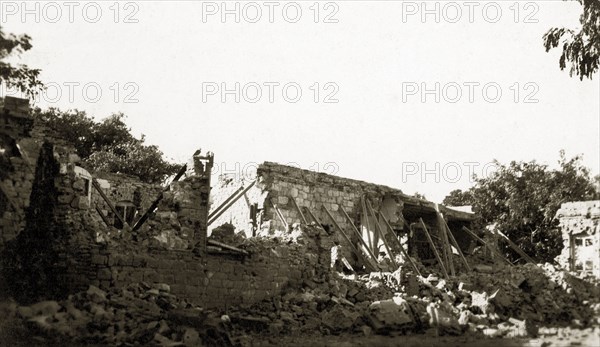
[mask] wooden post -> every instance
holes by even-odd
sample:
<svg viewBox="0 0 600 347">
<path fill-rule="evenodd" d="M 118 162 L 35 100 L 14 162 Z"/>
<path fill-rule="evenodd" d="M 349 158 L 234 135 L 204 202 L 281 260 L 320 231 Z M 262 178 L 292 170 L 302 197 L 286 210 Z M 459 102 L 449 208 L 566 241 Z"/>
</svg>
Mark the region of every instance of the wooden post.
<svg viewBox="0 0 600 347">
<path fill-rule="evenodd" d="M 346 240 L 356 255 L 361 259 L 362 259 L 365 266 L 369 271 L 376 271 L 379 265 L 375 262 L 376 266 L 356 248 L 347 234 L 346 234 L 335 220 L 329 211 L 323 205 L 323 208 L 331 220 L 335 228 L 340 231 L 340 232 Z"/>
<path fill-rule="evenodd" d="M 384 246 L 385 247 L 390 258 L 392 263 L 396 269 L 398 268 L 398 264 L 396 262 L 394 258 L 395 258 L 393 253 L 388 245 L 387 241 L 384 234 L 383 233 L 371 204 L 369 200 L 366 200 L 366 204 L 375 222 L 375 228 L 383 242 Z"/>
<path fill-rule="evenodd" d="M 419 276 L 422 276 L 416 265 L 408 254 L 408 252 L 404 250 L 404 249 L 400 241 L 394 235 L 394 239 L 397 240 L 400 250 L 405 258 L 406 258 L 412 267 Z M 379 214 L 384 222 L 387 226 L 392 234 L 395 232 L 383 214 L 379 213 Z"/>
<path fill-rule="evenodd" d="M 301 218 L 301 221 L 306 225 L 308 224 L 307 220 L 304 215 L 301 209 L 294 198 L 290 196 L 290 198 L 292 201 L 295 207 L 299 213 Z"/>
<path fill-rule="evenodd" d="M 423 228 L 426 236 L 434 253 L 437 260 L 441 267 L 443 274 L 446 279 L 449 279 L 449 277 L 445 267 L 433 241 L 424 222 L 421 217 L 420 219 L 419 217 L 419 221 Z"/>
<path fill-rule="evenodd" d="M 367 252 L 372 258 L 374 262 L 378 264 L 377 262 L 377 258 L 375 256 L 369 248 L 367 244 L 362 237 L 362 236 L 352 221 L 350 217 L 346 212 L 342 206 L 340 204 L 340 209 L 349 223 L 352 227 L 355 232 L 361 243 L 365 248 Z"/>
<path fill-rule="evenodd" d="M 272 206 L 273 206 L 278 217 L 284 226 L 286 231 L 290 230 L 289 229 L 289 226 L 283 215 L 276 204 L 274 203 L 272 199 L 269 199 L 270 202 Z"/>
<path fill-rule="evenodd" d="M 439 205 L 435 203 L 436 217 L 438 226 L 438 230 L 443 252 L 442 254 L 448 271 L 451 276 L 455 276 L 455 272 L 453 260 L 452 250 L 448 239 L 448 235 L 447 235 L 444 221 L 439 209 Z"/>
<path fill-rule="evenodd" d="M 212 224 L 214 222 L 244 195 L 256 182 L 256 180 L 253 180 L 247 187 L 243 189 L 241 193 L 231 200 L 227 205 L 217 212 L 218 211 L 214 211 L 217 213 L 213 213 L 213 216 L 208 220 L 207 225 L 208 226 Z"/>
<path fill-rule="evenodd" d="M 235 197 L 236 197 L 238 193 L 240 193 L 244 188 L 242 184 L 235 192 L 234 192 L 222 203 L 216 208 L 211 212 L 210 212 L 208 216 L 208 220 L 212 219 L 212 218 L 216 212 L 217 213 L 225 206 Z"/>
<path fill-rule="evenodd" d="M 163 192 L 167 192 L 170 188 L 170 184 L 164 188 L 162 192 L 158 195 L 150 206 L 142 216 L 135 224 L 132 229 L 134 231 L 138 230 L 145 222 L 148 218 L 150 213 L 154 211 L 157 207 L 163 196 Z M 183 175 L 187 169 L 187 163 L 181 167 L 179 171 L 176 175 L 171 183 L 178 181 Z"/>
<path fill-rule="evenodd" d="M 447 223 L 443 217 L 442 215 L 442 219 L 446 228 L 450 240 L 452 244 L 457 250 L 468 272 L 472 271 L 471 270 L 470 266 L 467 261 L 455 238 L 454 237 Z"/>
<path fill-rule="evenodd" d="M 513 242 L 509 239 L 507 235 L 498 230 L 498 234 L 504 238 L 506 240 L 510 247 L 528 262 L 530 263 L 537 264 L 537 262 L 532 258 L 528 255 L 519 247 Z"/>
<path fill-rule="evenodd" d="M 483 244 L 492 254 L 496 254 L 500 259 L 504 260 L 507 264 L 512 265 L 513 265 L 511 262 L 499 253 L 497 253 L 495 249 L 487 244 L 484 240 L 480 238 L 476 235 L 470 230 L 467 227 L 463 226 L 462 229 L 473 238 Z"/>
<path fill-rule="evenodd" d="M 452 250 L 449 241 L 448 235 L 446 231 L 445 225 L 443 223 L 440 225 L 441 239 L 446 256 L 446 264 L 451 276 L 455 276 L 455 272 L 454 265 L 452 257 Z M 443 220 L 443 218 L 439 217 Z"/>
<path fill-rule="evenodd" d="M 373 242 L 370 231 L 370 227 L 368 219 L 368 216 L 364 199 L 364 197 L 361 197 L 361 202 L 360 200 L 362 211 L 362 215 L 363 213 L 365 224 L 367 224 L 362 226 L 362 227 L 366 227 L 367 238 L 369 242 L 369 246 L 367 246 L 371 252 L 372 253 L 376 246 L 376 245 L 373 244 Z"/>
<path fill-rule="evenodd" d="M 116 210 L 115 208 L 103 191 L 99 184 L 95 178 L 92 178 L 92 185 L 98 192 L 107 205 L 119 221 L 120 221 L 123 226 L 129 226 L 129 225 Z"/>
<path fill-rule="evenodd" d="M 308 207 L 305 207 L 306 210 L 311 218 L 318 226 L 322 227 L 322 225 L 321 223 L 312 212 Z"/>
<path fill-rule="evenodd" d="M 106 225 L 106 226 L 111 227 L 111 225 L 109 221 L 106 216 L 105 216 L 100 208 L 96 205 L 95 208 L 98 213 L 103 221 Z"/>
</svg>

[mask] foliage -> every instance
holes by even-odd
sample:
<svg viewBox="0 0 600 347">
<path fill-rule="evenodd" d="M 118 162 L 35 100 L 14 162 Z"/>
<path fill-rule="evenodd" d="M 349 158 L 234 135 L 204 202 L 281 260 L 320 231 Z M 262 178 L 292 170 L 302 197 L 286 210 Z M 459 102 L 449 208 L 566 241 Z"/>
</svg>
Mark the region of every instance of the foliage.
<svg viewBox="0 0 600 347">
<path fill-rule="evenodd" d="M 547 165 L 532 162 L 515 162 L 505 165 L 495 162 L 497 170 L 488 177 L 478 178 L 474 187 L 467 192 L 456 193 L 453 191 L 444 201 L 460 197 L 471 196 L 473 208 L 481 225 L 495 224 L 496 229 L 505 234 L 522 249 L 536 260 L 551 262 L 563 248 L 561 235 L 555 215 L 563 202 L 598 199 L 598 192 L 590 176 L 589 170 L 582 166 L 580 155 L 568 160 L 561 150 L 559 163 L 560 169 L 550 170 Z M 503 252 L 511 259 L 518 256 L 506 247 Z"/>
<path fill-rule="evenodd" d="M 18 56 L 32 48 L 31 37 L 27 35 L 15 35 L 11 33 L 4 33 L 0 27 L 0 86 L 4 85 L 9 88 L 15 88 L 29 97 L 33 99 L 35 95 L 41 91 L 43 87 L 42 83 L 38 78 L 40 71 L 39 69 L 32 69 L 23 64 L 13 65 L 6 61 L 8 59 L 16 55 Z"/>
<path fill-rule="evenodd" d="M 473 197 L 470 191 L 464 191 L 457 189 L 450 192 L 443 200 L 442 204 L 448 206 L 467 206 L 473 204 Z"/>
<path fill-rule="evenodd" d="M 88 167 L 94 171 L 120 173 L 138 176 L 143 182 L 154 183 L 161 182 L 168 176 L 177 172 L 180 166 L 170 163 L 163 159 L 163 154 L 155 145 L 146 145 L 144 135 L 139 140 L 133 136 L 124 121 L 125 115 L 121 113 L 114 114 L 104 119 L 100 122 L 95 121 L 83 111 L 71 110 L 64 112 L 54 108 L 43 111 L 37 107 L 33 113 L 37 122 L 54 130 L 56 135 L 70 143 L 76 148 L 77 153 Z"/>
<path fill-rule="evenodd" d="M 560 70 L 566 69 L 567 62 L 570 62 L 570 75 L 576 74 L 582 81 L 584 77 L 591 79 L 593 74 L 597 72 L 600 59 L 600 1 L 596 0 L 577 0 L 583 7 L 583 12 L 580 17 L 581 28 L 577 31 L 572 29 L 562 28 L 551 28 L 543 37 L 545 48 L 547 52 L 551 49 L 559 46 L 563 38 L 562 45 L 563 51 L 559 61 Z"/>
</svg>

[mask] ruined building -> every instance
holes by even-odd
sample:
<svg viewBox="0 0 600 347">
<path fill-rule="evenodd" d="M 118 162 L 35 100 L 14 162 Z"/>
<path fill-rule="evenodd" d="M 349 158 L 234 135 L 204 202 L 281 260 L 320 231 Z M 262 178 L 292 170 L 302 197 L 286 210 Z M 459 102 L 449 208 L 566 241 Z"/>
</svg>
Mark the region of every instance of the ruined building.
<svg viewBox="0 0 600 347">
<path fill-rule="evenodd" d="M 400 266 L 408 269 L 412 258 L 427 266 L 448 266 L 442 271 L 452 274 L 459 271 L 450 260 L 454 254 L 470 254 L 474 243 L 471 235 L 466 234 L 474 215 L 403 194 L 399 189 L 266 162 L 250 177 L 222 176 L 211 182 L 212 154 L 197 151 L 168 186 L 145 184 L 131 176 L 96 173 L 86 170 L 72 147 L 54 135 L 53 130 L 36 125 L 29 116 L 27 101 L 7 97 L 1 106 L 2 138 L 0 212 L 0 235 L 4 252 L 2 270 L 13 292 L 31 300 L 42 295 L 60 296 L 95 285 L 101 288 L 119 287 L 133 282 L 164 283 L 170 284 L 172 293 L 206 307 L 255 302 L 314 281 L 327 281 L 332 265 L 346 271 L 393 271 Z M 247 239 L 242 247 L 231 242 Z"/>
<path fill-rule="evenodd" d="M 563 243 L 564 247 L 561 253 L 557 259 L 562 266 L 569 270 L 596 276 L 600 279 L 600 200 L 593 201 L 583 201 L 563 203 L 558 211 L 556 216 L 559 220 L 563 238 Z"/>
</svg>

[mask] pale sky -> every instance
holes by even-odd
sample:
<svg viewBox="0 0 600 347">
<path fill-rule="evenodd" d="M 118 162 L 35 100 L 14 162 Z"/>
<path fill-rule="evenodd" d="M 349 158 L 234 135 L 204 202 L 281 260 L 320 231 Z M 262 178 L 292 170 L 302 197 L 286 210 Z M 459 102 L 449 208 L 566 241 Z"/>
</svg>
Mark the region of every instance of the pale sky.
<svg viewBox="0 0 600 347">
<path fill-rule="evenodd" d="M 450 190 L 470 187 L 469 168 L 481 175 L 490 161 L 533 160 L 555 166 L 562 148 L 570 156 L 584 154 L 584 164 L 597 174 L 600 168 L 600 86 L 597 79 L 581 81 L 558 68 L 559 49 L 546 54 L 541 36 L 552 26 L 578 27 L 581 9 L 577 1 L 556 1 L 440 2 L 423 2 L 374 1 L 296 2 L 226 2 L 227 9 L 233 10 L 238 3 L 240 24 L 231 13 L 222 22 L 222 2 L 152 1 L 92 2 L 88 5 L 58 2 L 26 2 L 26 13 L 21 2 L 1 2 L 0 20 L 5 32 L 26 33 L 33 37 L 33 49 L 22 56 L 19 61 L 42 70 L 41 79 L 52 86 L 36 105 L 83 109 L 100 120 L 114 112 L 124 112 L 135 135 L 145 134 L 149 143 L 158 145 L 169 158 L 182 162 L 198 148 L 214 152 L 217 166 L 229 170 L 264 161 L 295 163 L 302 167 L 399 188 L 410 195 L 416 191 L 439 203 Z M 221 94 L 221 86 L 234 90 L 237 81 L 241 102 L 235 103 L 235 94 Z M 324 98 L 333 92 L 337 103 L 323 103 Z M 296 88 L 303 92 L 299 101 L 292 103 Z M 259 86 L 262 96 L 257 102 L 252 102 Z M 274 91 L 272 104 L 269 100 L 269 84 Z M 207 94 L 215 85 L 220 89 L 213 95 Z M 497 89 L 503 94 L 494 104 Z M 69 85 L 73 85 L 73 98 L 69 98 Z M 96 97 L 95 88 L 101 89 L 102 97 Z M 435 82 L 440 100 L 435 102 Z M 423 87 L 433 91 L 422 96 Z M 84 99 L 83 85 L 89 85 Z M 283 85 L 289 87 L 284 99 Z M 423 20 L 423 10 L 430 10 Z"/>
</svg>

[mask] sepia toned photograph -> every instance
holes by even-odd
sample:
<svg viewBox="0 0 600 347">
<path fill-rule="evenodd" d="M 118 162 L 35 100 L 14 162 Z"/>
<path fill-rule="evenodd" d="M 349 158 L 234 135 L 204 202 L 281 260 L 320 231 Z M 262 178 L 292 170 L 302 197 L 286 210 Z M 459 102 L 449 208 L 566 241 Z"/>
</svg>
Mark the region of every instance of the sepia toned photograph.
<svg viewBox="0 0 600 347">
<path fill-rule="evenodd" d="M 282 347 L 600 347 L 600 0 L 418 0 L 304 0 L 288 1 L 114 0 L 76 1 L 0 0 L 0 347 L 156 346 Z"/>
</svg>

